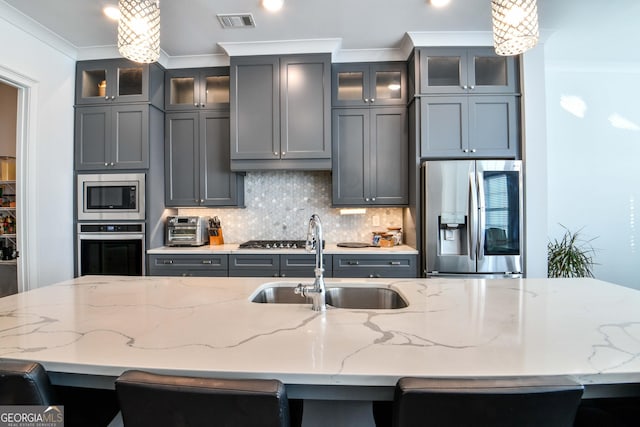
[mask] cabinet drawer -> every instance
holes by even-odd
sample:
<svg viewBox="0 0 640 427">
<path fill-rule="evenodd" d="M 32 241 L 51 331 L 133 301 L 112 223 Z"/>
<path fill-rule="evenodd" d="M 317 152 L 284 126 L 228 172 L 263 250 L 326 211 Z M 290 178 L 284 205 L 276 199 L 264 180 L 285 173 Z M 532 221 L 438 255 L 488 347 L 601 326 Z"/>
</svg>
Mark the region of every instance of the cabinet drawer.
<svg viewBox="0 0 640 427">
<path fill-rule="evenodd" d="M 279 255 L 275 254 L 265 254 L 237 255 L 231 254 L 229 260 L 229 277 L 269 277 L 273 276 L 277 277 L 279 274 Z"/>
<path fill-rule="evenodd" d="M 188 256 L 176 255 L 149 255 L 149 269 L 150 275 L 157 275 L 180 276 L 190 275 L 197 276 L 210 276 L 223 277 L 227 275 L 228 267 L 228 255 L 204 255 L 198 256 L 192 255 Z"/>
<path fill-rule="evenodd" d="M 369 277 L 373 278 L 378 277 L 417 277 L 417 255 L 390 255 L 378 256 L 374 255 L 346 256 L 341 256 L 333 255 L 333 277 Z"/>
<path fill-rule="evenodd" d="M 298 254 L 294 255 L 280 255 L 280 277 L 315 277 L 315 254 Z M 331 277 L 332 271 L 332 259 L 331 255 L 323 255 L 324 277 Z"/>
</svg>

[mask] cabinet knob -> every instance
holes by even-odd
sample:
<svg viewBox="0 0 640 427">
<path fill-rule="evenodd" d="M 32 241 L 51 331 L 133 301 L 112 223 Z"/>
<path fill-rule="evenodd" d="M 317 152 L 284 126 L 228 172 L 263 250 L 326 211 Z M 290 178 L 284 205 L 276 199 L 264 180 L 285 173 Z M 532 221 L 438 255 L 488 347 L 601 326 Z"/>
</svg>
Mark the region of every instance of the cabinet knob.
<svg viewBox="0 0 640 427">
<path fill-rule="evenodd" d="M 198 103 L 194 103 L 194 106 L 197 107 L 200 105 Z"/>
<path fill-rule="evenodd" d="M 478 150 L 475 149 L 471 149 L 471 152 L 474 153 Z"/>
<path fill-rule="evenodd" d="M 464 153 L 468 153 L 470 151 L 468 149 L 464 149 L 462 150 Z"/>
<path fill-rule="evenodd" d="M 281 277 L 286 277 L 286 274 L 281 274 Z"/>
<path fill-rule="evenodd" d="M 115 95 L 113 96 L 111 96 L 111 100 L 115 100 Z"/>
<path fill-rule="evenodd" d="M 109 164 L 105 162 L 104 165 L 106 167 L 110 166 L 109 165 Z"/>
<path fill-rule="evenodd" d="M 370 201 L 375 202 L 376 200 L 376 198 L 374 197 L 370 199 L 372 200 Z"/>
<path fill-rule="evenodd" d="M 110 165 L 112 168 L 114 166 L 114 162 L 111 162 Z"/>
<path fill-rule="evenodd" d="M 278 152 L 274 152 L 274 155 L 277 156 L 278 156 Z"/>
<path fill-rule="evenodd" d="M 286 154 L 287 153 L 283 151 L 282 153 L 281 151 L 281 156 L 285 156 Z"/>
<path fill-rule="evenodd" d="M 467 90 L 468 89 L 468 85 L 464 85 L 463 84 L 462 89 Z"/>
<path fill-rule="evenodd" d="M 375 98 L 371 98 L 370 102 L 373 103 L 375 102 Z"/>
<path fill-rule="evenodd" d="M 368 97 L 367 99 L 366 97 L 364 100 L 365 103 L 368 103 L 369 101 Z"/>
<path fill-rule="evenodd" d="M 200 202 L 202 205 L 204 203 L 204 199 L 200 199 L 199 203 Z"/>
<path fill-rule="evenodd" d="M 109 100 L 109 96 L 105 96 L 105 100 Z"/>
<path fill-rule="evenodd" d="M 473 86 L 472 84 L 469 88 L 470 90 L 474 90 L 475 88 L 474 84 Z"/>
<path fill-rule="evenodd" d="M 365 198 L 365 201 L 368 202 L 369 200 L 369 198 Z"/>
<path fill-rule="evenodd" d="M 202 107 L 204 108 L 205 107 L 205 103 L 202 103 L 201 106 Z"/>
</svg>

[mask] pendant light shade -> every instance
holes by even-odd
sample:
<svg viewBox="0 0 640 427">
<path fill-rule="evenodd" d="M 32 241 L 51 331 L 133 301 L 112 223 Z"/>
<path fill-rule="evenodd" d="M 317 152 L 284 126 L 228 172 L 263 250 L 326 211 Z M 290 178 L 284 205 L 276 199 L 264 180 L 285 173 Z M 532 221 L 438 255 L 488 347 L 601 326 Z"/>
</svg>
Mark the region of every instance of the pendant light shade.
<svg viewBox="0 0 640 427">
<path fill-rule="evenodd" d="M 521 54 L 533 47 L 537 44 L 539 36 L 537 9 L 537 5 L 536 0 L 491 0 L 493 27 L 494 47 L 497 54 L 505 56 Z"/>
<path fill-rule="evenodd" d="M 159 1 L 155 0 L 119 0 L 119 7 L 121 15 L 118 26 L 118 50 L 122 56 L 133 61 L 141 63 L 150 63 L 155 62 L 159 59 L 160 53 L 160 14 Z"/>
</svg>

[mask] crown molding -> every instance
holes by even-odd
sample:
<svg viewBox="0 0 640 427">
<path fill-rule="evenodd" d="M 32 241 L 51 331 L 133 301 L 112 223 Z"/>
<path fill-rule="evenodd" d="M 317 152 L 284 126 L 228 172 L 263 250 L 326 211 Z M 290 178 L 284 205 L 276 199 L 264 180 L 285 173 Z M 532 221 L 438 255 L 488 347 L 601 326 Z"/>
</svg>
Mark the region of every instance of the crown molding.
<svg viewBox="0 0 640 427">
<path fill-rule="evenodd" d="M 493 33 L 489 31 L 433 31 L 431 32 L 407 32 L 406 35 L 413 47 L 457 46 L 493 46 Z"/>
<path fill-rule="evenodd" d="M 332 38 L 328 39 L 281 40 L 268 41 L 246 42 L 219 42 L 218 44 L 226 53 L 229 57 L 238 56 L 264 55 L 268 54 L 275 55 L 291 54 L 314 53 L 330 53 L 332 54 L 338 50 L 342 42 L 342 38 Z"/>
<path fill-rule="evenodd" d="M 0 19 L 4 20 L 9 24 L 30 35 L 41 42 L 49 46 L 72 59 L 77 60 L 77 55 L 78 49 L 77 47 L 37 22 L 3 1 L 0 1 Z"/>
</svg>

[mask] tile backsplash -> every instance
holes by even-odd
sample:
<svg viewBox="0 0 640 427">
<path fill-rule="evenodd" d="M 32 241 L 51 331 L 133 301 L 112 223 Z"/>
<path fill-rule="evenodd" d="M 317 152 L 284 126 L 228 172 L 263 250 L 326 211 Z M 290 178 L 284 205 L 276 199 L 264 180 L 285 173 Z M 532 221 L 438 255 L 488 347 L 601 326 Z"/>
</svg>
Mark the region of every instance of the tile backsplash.
<svg viewBox="0 0 640 427">
<path fill-rule="evenodd" d="M 218 216 L 221 220 L 225 243 L 239 243 L 253 239 L 305 239 L 309 217 L 314 213 L 320 216 L 323 226 L 325 242 L 332 244 L 342 242 L 370 242 L 373 230 L 384 230 L 389 226 L 401 227 L 403 219 L 403 208 L 366 208 L 366 214 L 340 215 L 340 209 L 331 207 L 331 173 L 324 171 L 270 171 L 247 173 L 245 180 L 245 208 L 188 208 L 179 209 L 179 215 L 193 215 Z"/>
</svg>

